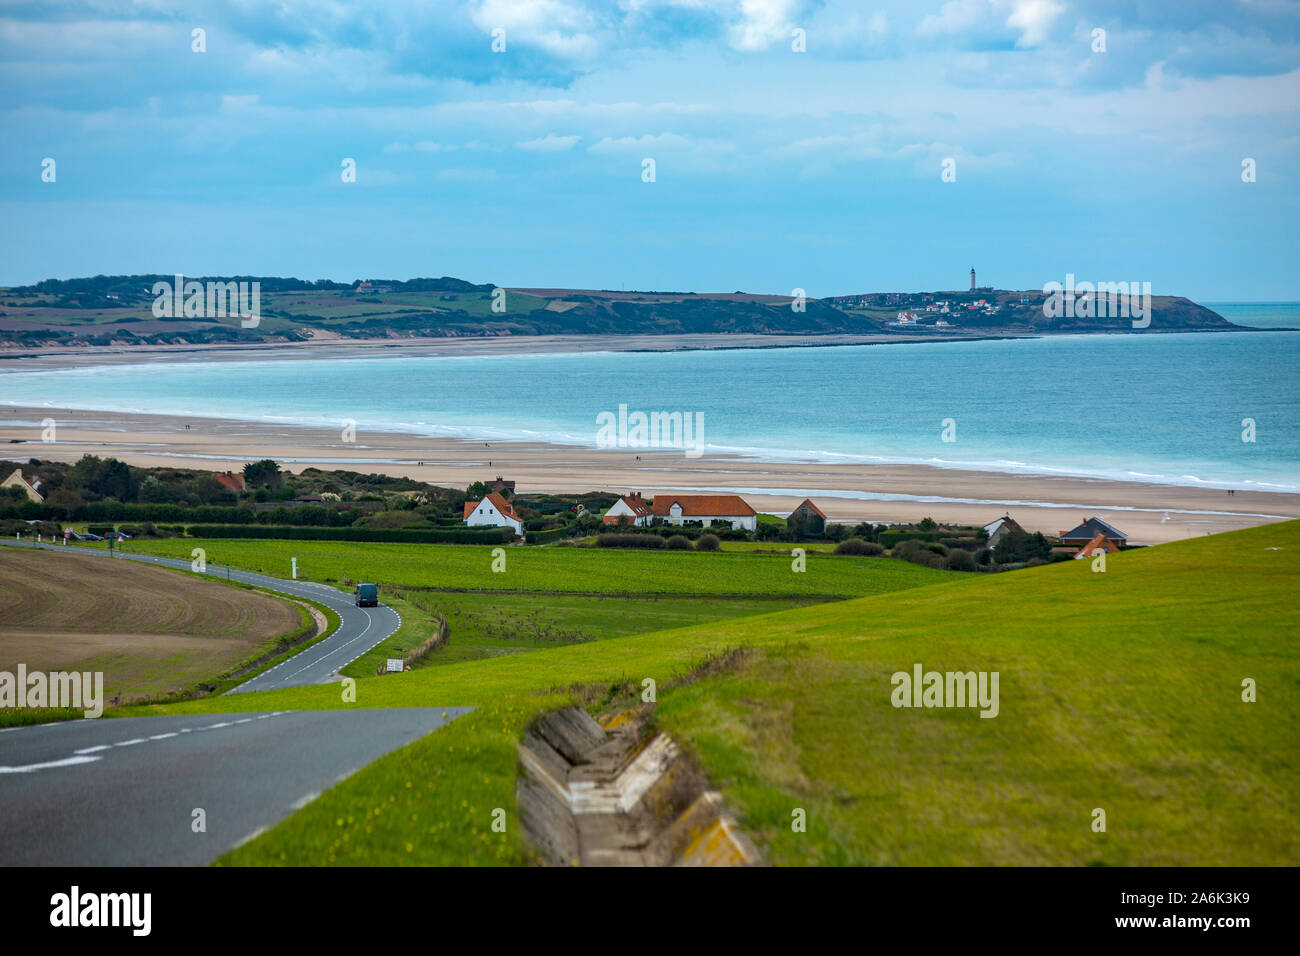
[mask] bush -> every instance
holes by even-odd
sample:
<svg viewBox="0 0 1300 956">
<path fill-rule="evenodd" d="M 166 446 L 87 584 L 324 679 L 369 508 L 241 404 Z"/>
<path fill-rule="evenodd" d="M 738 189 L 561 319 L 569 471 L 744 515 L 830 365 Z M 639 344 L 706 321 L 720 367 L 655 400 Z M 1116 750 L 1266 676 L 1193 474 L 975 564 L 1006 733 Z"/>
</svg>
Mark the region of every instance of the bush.
<svg viewBox="0 0 1300 956">
<path fill-rule="evenodd" d="M 709 552 L 715 552 L 720 550 L 720 542 L 718 537 L 713 534 L 703 534 L 698 539 L 696 544 L 697 550 Z"/>
<path fill-rule="evenodd" d="M 596 536 L 596 543 L 597 547 L 618 548 L 632 548 L 655 549 L 662 548 L 665 540 L 657 535 L 637 534 L 604 533 Z"/>
<path fill-rule="evenodd" d="M 669 550 L 692 550 L 693 546 L 688 538 L 679 534 L 675 534 L 668 538 L 663 546 Z"/>
<path fill-rule="evenodd" d="M 362 519 L 364 527 L 393 529 L 402 528 L 416 522 L 421 522 L 425 520 L 424 516 L 413 510 L 397 509 L 379 512 Z"/>
<path fill-rule="evenodd" d="M 873 542 L 869 542 L 857 537 L 853 537 L 846 540 L 837 545 L 834 554 L 868 556 L 878 556 L 884 554 L 884 548 L 880 545 Z"/>
<path fill-rule="evenodd" d="M 994 556 L 999 564 L 1017 563 L 1022 564 L 1034 557 L 1046 559 L 1050 554 L 1050 545 L 1041 533 L 1036 532 L 1032 535 L 1022 531 L 1011 531 L 1000 540 L 994 549 Z"/>
<path fill-rule="evenodd" d="M 977 567 L 974 556 L 971 552 L 961 549 L 952 549 L 949 553 L 947 559 L 947 566 L 949 570 L 967 572 L 971 572 L 975 571 Z"/>
<path fill-rule="evenodd" d="M 913 539 L 907 539 L 896 544 L 890 553 L 892 557 L 918 564 L 929 568 L 943 569 L 947 567 L 946 557 L 929 549 L 927 543 Z"/>
</svg>

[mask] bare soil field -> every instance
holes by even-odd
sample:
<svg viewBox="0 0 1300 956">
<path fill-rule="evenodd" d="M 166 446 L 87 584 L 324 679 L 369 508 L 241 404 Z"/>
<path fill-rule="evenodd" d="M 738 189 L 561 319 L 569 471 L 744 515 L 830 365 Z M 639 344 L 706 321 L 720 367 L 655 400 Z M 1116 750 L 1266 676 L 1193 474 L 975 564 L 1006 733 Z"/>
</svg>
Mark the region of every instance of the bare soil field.
<svg viewBox="0 0 1300 956">
<path fill-rule="evenodd" d="M 248 658 L 265 645 L 300 626 L 298 607 L 265 595 L 134 562 L 81 554 L 5 548 L 0 549 L 0 670 L 14 672 L 20 662 L 30 671 L 103 671 L 106 696 L 165 693 L 212 678 Z"/>
</svg>

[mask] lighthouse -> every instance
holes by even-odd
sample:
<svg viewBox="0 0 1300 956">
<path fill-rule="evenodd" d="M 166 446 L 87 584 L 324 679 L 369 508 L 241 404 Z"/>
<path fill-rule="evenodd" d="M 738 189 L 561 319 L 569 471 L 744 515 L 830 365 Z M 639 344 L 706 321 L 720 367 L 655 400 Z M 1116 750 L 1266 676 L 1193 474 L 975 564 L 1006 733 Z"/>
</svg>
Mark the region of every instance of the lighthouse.
<svg viewBox="0 0 1300 956">
<path fill-rule="evenodd" d="M 974 268 L 972 267 L 970 274 L 970 291 L 974 292 L 976 288 L 976 273 Z"/>
</svg>

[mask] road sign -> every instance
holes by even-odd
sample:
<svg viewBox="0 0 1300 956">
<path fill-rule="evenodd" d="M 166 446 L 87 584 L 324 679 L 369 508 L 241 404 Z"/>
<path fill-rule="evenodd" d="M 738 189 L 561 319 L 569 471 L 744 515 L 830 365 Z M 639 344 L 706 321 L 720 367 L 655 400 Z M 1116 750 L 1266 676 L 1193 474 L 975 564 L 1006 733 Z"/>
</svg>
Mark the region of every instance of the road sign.
<svg viewBox="0 0 1300 956">
<path fill-rule="evenodd" d="M 402 672 L 404 669 L 404 659 L 399 659 L 387 658 L 387 672 Z"/>
</svg>

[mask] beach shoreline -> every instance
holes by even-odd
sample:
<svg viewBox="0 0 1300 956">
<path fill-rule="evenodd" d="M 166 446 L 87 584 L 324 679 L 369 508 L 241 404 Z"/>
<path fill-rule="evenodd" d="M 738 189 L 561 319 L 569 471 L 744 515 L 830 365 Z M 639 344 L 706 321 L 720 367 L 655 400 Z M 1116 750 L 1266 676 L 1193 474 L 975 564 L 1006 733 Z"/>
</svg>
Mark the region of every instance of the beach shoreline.
<svg viewBox="0 0 1300 956">
<path fill-rule="evenodd" d="M 458 488 L 500 476 L 516 482 L 517 494 L 642 491 L 649 496 L 665 492 L 742 494 L 757 510 L 785 515 L 804 497 L 811 497 L 833 521 L 903 523 L 929 516 L 942 523 L 986 524 L 1008 511 L 1028 530 L 1054 534 L 1096 514 L 1128 533 L 1133 543 L 1152 544 L 1300 517 L 1300 494 L 1202 487 L 1076 477 L 965 470 L 921 464 L 830 463 L 823 461 L 767 461 L 733 455 L 684 456 L 680 450 L 610 449 L 536 442 L 434 437 L 398 431 L 362 431 L 346 442 L 337 428 L 161 414 L 130 413 L 4 405 L 0 409 L 0 441 L 6 459 L 20 464 L 32 458 L 71 462 L 86 454 L 114 457 L 136 466 L 238 471 L 247 462 L 270 457 L 295 474 L 309 467 L 387 474 Z M 38 422 L 54 419 L 57 441 L 44 443 Z"/>
</svg>

